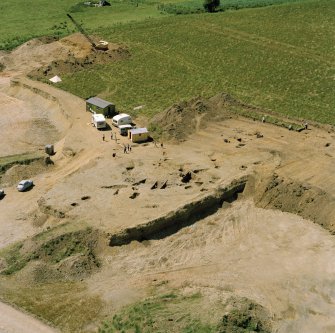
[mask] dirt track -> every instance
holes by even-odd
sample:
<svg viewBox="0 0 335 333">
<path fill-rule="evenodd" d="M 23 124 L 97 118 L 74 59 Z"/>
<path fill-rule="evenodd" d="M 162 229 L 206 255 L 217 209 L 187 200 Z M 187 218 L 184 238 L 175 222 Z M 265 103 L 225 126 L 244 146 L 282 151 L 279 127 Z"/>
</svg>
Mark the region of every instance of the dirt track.
<svg viewBox="0 0 335 333">
<path fill-rule="evenodd" d="M 25 314 L 1 302 L 0 303 L 0 333 L 23 333 L 21 332 L 30 333 L 54 333 L 59 332 L 51 328 L 36 319 Z"/>
<path fill-rule="evenodd" d="M 316 221 L 331 231 L 335 231 L 335 205 L 332 205 L 335 195 L 335 138 L 334 133 L 315 128 L 299 133 L 244 119 L 231 119 L 200 128 L 182 144 L 176 145 L 165 143 L 163 149 L 151 143 L 144 145 L 133 145 L 131 153 L 123 154 L 123 143 L 130 143 L 122 137 L 116 142 L 110 139 L 110 131 L 105 131 L 106 141 L 102 142 L 102 133 L 91 127 L 89 114 L 85 112 L 84 102 L 78 98 L 41 83 L 31 81 L 17 73 L 8 63 L 7 72 L 0 74 L 0 101 L 5 107 L 1 109 L 0 130 L 6 130 L 8 124 L 12 124 L 0 146 L 0 156 L 43 148 L 44 144 L 57 141 L 53 167 L 34 177 L 35 188 L 25 193 L 18 193 L 13 186 L 5 188 L 7 195 L 0 203 L 0 248 L 66 221 L 78 221 L 112 234 L 125 228 L 148 222 L 177 210 L 185 204 L 202 198 L 218 187 L 244 175 L 254 174 L 256 187 L 249 187 L 248 196 L 169 237 L 113 248 L 105 247 L 102 253 L 104 263 L 102 271 L 87 280 L 90 293 L 100 295 L 112 310 L 145 296 L 155 280 L 167 281 L 170 288 L 201 290 L 210 304 L 222 302 L 232 294 L 248 297 L 265 306 L 273 315 L 278 332 L 334 332 L 334 267 L 331 263 L 335 253 L 335 239 L 327 231 L 301 216 L 309 216 L 313 201 L 317 202 L 320 217 L 326 211 L 329 221 Z M 40 114 L 48 121 L 50 132 L 43 130 L 36 141 L 30 131 L 34 117 Z M 267 186 L 258 183 L 275 173 L 291 185 L 292 191 L 276 185 Z M 320 190 L 320 198 L 305 196 L 299 192 L 303 188 Z M 181 179 L 188 171 L 193 175 L 185 184 Z M 15 138 L 31 138 L 23 143 L 12 139 L 13 127 Z M 263 208 L 277 208 L 277 210 L 267 210 L 255 207 L 252 198 Z M 293 196 L 296 204 L 292 207 L 288 196 Z M 27 71 L 29 62 L 25 66 L 20 67 L 21 72 Z M 300 216 L 284 213 L 279 210 L 296 213 Z M 12 123 L 12 113 L 19 110 Z M 156 181 L 159 188 L 152 189 Z"/>
</svg>

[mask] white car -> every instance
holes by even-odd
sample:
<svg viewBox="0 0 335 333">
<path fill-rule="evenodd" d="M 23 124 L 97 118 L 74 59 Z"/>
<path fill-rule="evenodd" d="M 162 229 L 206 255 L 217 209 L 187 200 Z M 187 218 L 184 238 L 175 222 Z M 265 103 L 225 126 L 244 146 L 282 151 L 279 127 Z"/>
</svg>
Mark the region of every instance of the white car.
<svg viewBox="0 0 335 333">
<path fill-rule="evenodd" d="M 22 192 L 28 189 L 33 186 L 33 181 L 31 180 L 24 180 L 20 181 L 20 182 L 17 187 L 18 191 Z"/>
</svg>

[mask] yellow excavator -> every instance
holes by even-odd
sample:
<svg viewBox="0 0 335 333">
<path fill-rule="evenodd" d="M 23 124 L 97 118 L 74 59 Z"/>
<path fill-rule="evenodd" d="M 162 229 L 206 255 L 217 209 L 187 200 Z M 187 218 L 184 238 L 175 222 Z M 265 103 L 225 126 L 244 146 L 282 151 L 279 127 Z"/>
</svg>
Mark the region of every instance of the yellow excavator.
<svg viewBox="0 0 335 333">
<path fill-rule="evenodd" d="M 100 41 L 96 44 L 92 39 L 84 30 L 82 26 L 69 14 L 67 14 L 67 16 L 72 22 L 76 27 L 81 34 L 85 36 L 95 50 L 106 51 L 108 50 L 108 42 L 102 40 Z"/>
</svg>

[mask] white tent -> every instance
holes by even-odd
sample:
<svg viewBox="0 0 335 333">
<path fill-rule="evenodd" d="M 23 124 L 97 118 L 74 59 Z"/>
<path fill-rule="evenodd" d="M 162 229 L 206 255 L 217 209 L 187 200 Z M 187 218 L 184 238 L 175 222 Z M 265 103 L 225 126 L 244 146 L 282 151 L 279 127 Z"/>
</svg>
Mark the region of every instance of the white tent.
<svg viewBox="0 0 335 333">
<path fill-rule="evenodd" d="M 54 83 L 57 83 L 62 81 L 60 77 L 56 75 L 57 76 L 55 76 L 48 80 Z"/>
</svg>

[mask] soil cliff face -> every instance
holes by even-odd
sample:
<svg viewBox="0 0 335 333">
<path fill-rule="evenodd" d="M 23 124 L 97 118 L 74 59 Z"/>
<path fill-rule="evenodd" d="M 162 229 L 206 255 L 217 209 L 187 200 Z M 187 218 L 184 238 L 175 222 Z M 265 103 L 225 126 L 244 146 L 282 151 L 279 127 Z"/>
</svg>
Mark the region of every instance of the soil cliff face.
<svg viewBox="0 0 335 333">
<path fill-rule="evenodd" d="M 330 194 L 322 190 L 307 183 L 302 183 L 290 179 L 286 179 L 275 173 L 267 174 L 256 174 L 250 177 L 246 187 L 245 193 L 252 196 L 256 205 L 261 208 L 272 209 L 278 209 L 282 211 L 297 214 L 318 224 L 335 234 L 335 198 Z"/>
</svg>

